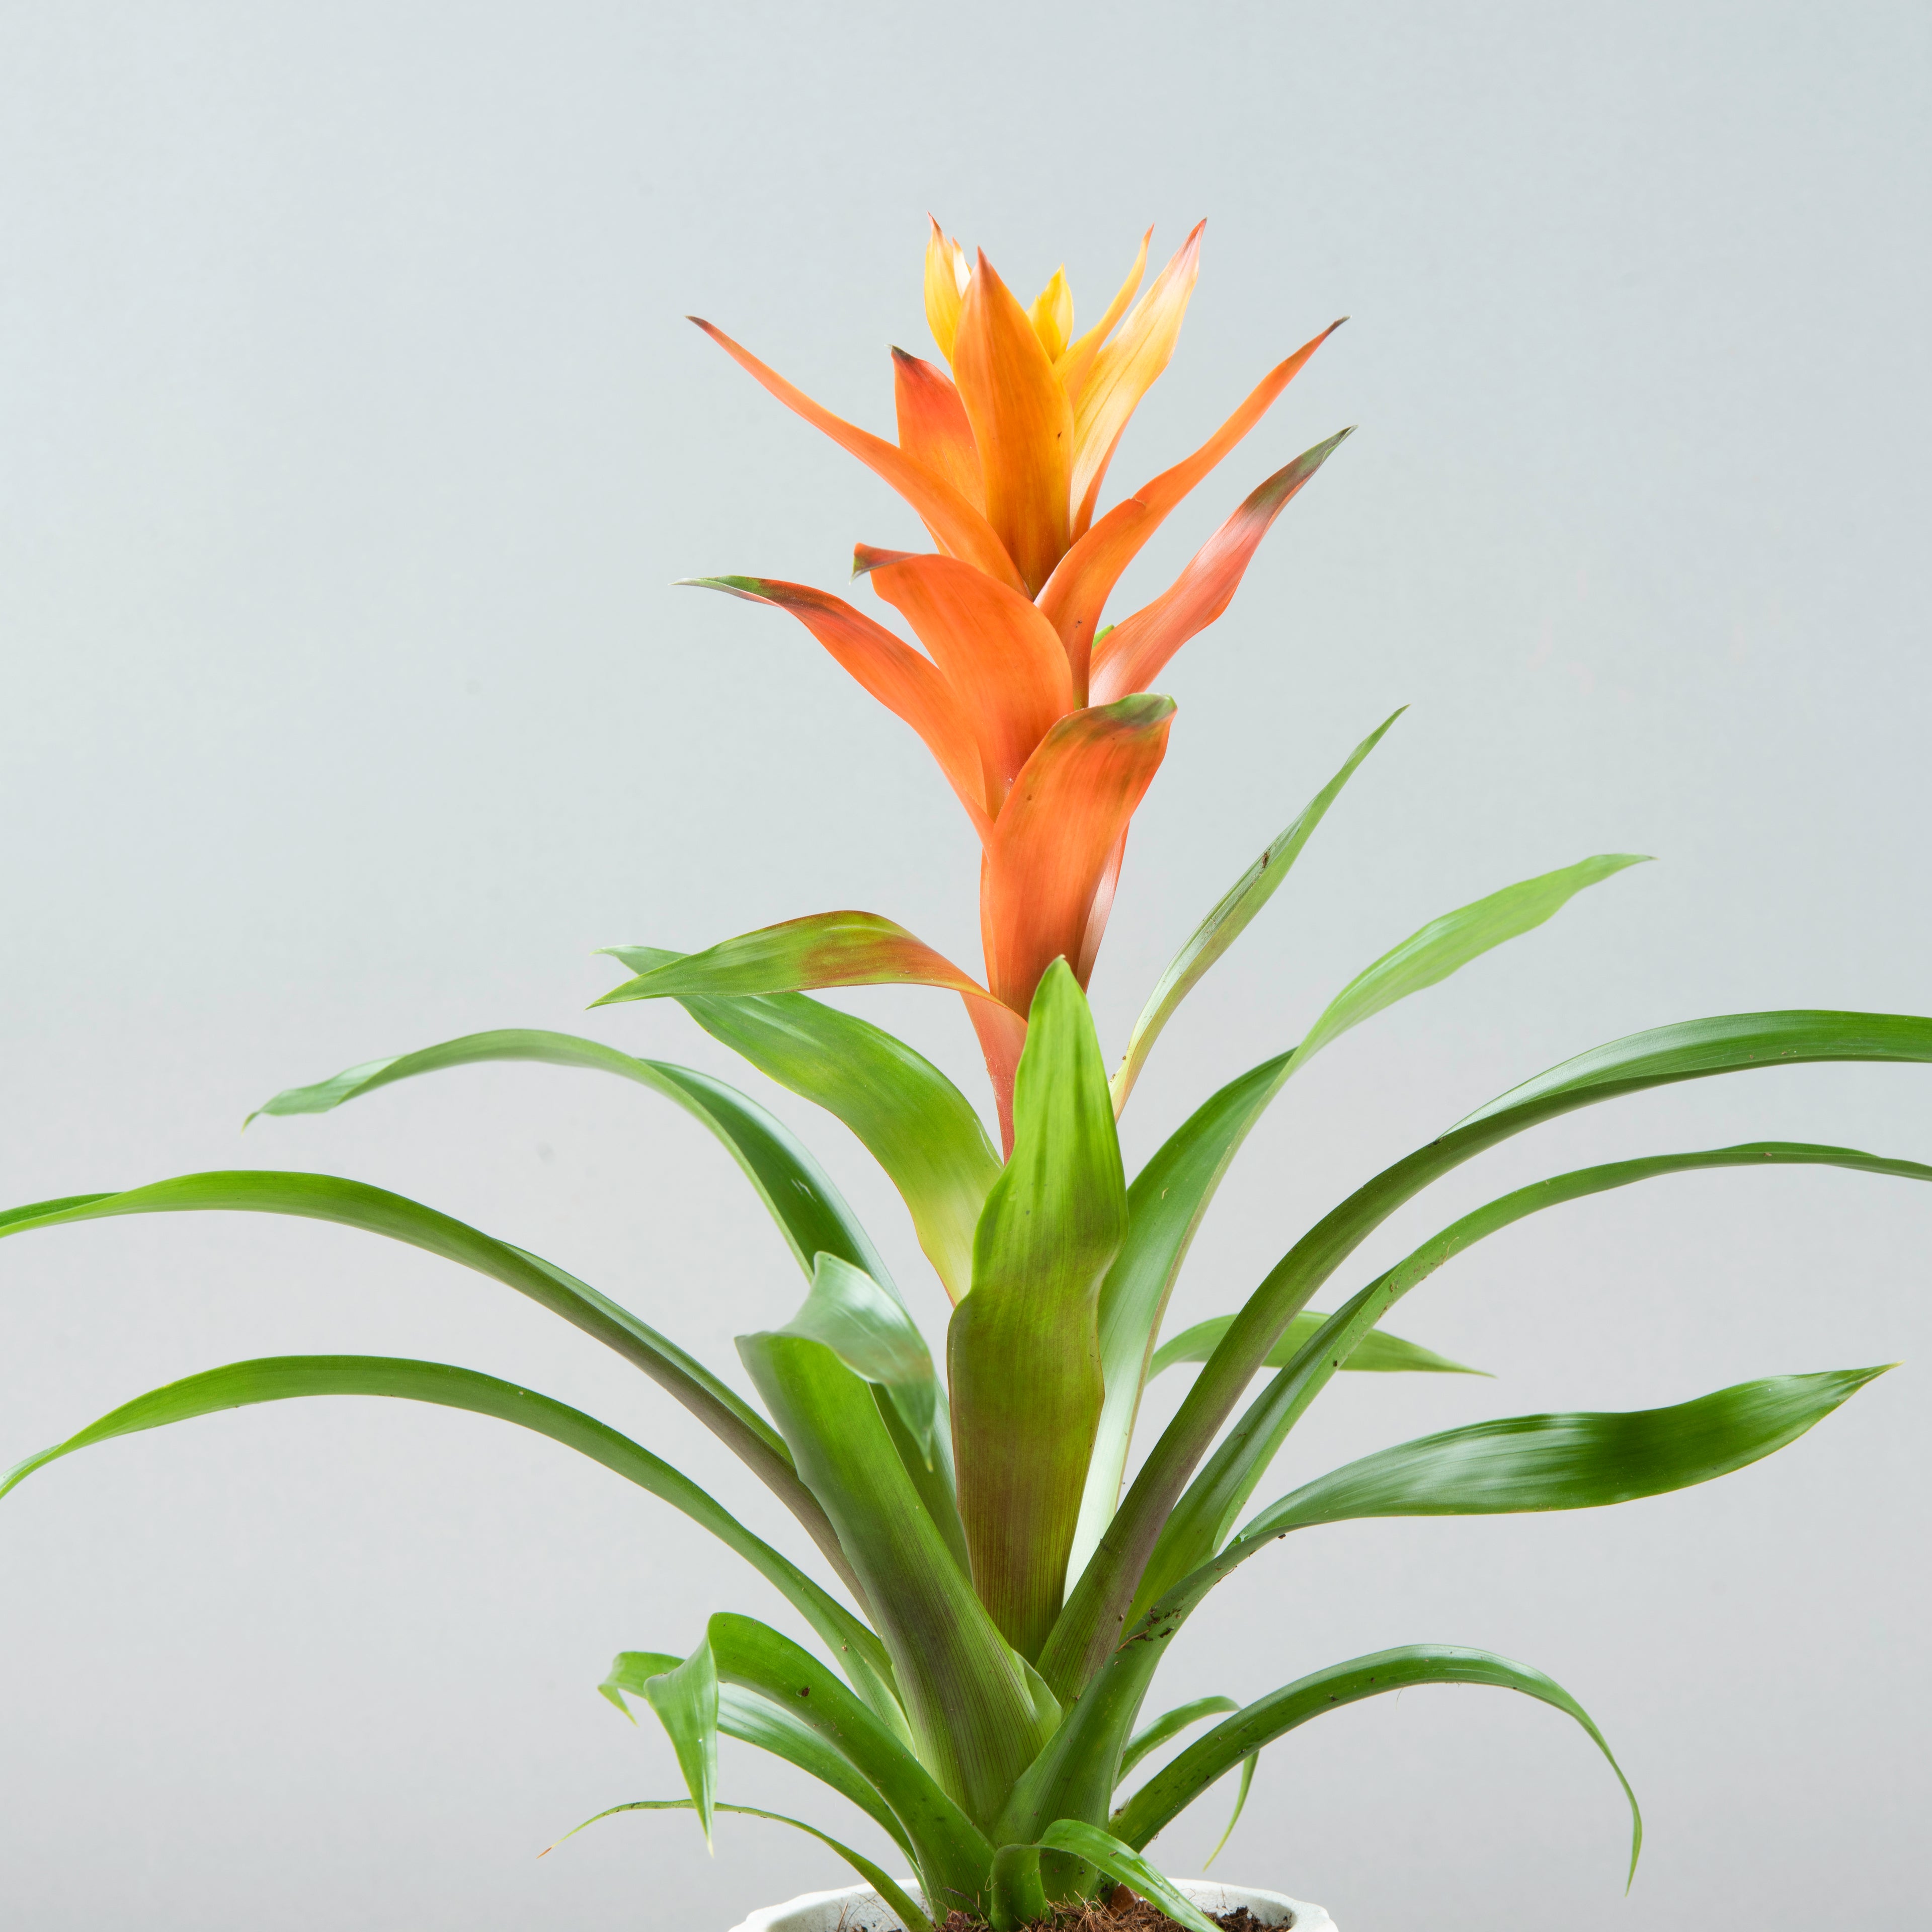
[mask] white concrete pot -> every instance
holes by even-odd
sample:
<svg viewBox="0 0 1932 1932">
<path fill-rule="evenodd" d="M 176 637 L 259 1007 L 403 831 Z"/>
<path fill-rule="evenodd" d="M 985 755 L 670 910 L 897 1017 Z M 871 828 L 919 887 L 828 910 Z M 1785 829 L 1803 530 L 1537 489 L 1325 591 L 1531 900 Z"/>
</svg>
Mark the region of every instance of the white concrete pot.
<svg viewBox="0 0 1932 1932">
<path fill-rule="evenodd" d="M 804 1894 L 785 1904 L 755 1911 L 732 1932 L 901 1932 L 898 1920 L 869 1887 L 858 1887 Z M 1294 1928 L 1294 1932 L 1337 1932 L 1333 1921 L 1322 1908 L 1274 1892 L 1201 1880 L 1175 1880 L 1181 1892 L 1211 1916 L 1245 1907 L 1264 1925 Z"/>
</svg>

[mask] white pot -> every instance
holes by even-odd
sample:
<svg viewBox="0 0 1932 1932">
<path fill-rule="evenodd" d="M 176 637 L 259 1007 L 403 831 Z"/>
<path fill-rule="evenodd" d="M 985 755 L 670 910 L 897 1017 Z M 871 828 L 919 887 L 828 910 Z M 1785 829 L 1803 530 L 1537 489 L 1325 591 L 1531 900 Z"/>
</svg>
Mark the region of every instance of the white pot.
<svg viewBox="0 0 1932 1932">
<path fill-rule="evenodd" d="M 899 1921 L 869 1887 L 860 1886 L 805 1894 L 781 1905 L 755 1911 L 732 1932 L 900 1932 Z M 1279 1893 L 1202 1880 L 1174 1880 L 1181 1892 L 1211 1916 L 1245 1907 L 1264 1925 L 1294 1928 L 1294 1932 L 1337 1932 L 1333 1921 L 1321 1906 L 1294 1900 Z"/>
</svg>

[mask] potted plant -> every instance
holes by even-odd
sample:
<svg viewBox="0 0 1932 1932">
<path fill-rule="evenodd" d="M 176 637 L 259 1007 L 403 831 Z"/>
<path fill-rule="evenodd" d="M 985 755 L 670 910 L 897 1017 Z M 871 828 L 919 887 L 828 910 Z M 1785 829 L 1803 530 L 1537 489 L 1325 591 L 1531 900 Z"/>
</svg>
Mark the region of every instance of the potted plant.
<svg viewBox="0 0 1932 1932">
<path fill-rule="evenodd" d="M 1599 1507 L 1708 1480 L 1791 1443 L 1880 1371 L 1870 1367 L 1766 1378 L 1646 1412 L 1522 1416 L 1454 1430 L 1374 1454 L 1253 1507 L 1286 1436 L 1337 1371 L 1459 1372 L 1379 1325 L 1396 1303 L 1474 1242 L 1545 1208 L 1690 1168 L 1797 1162 L 1925 1180 L 1932 1168 L 1839 1148 L 1777 1142 L 1659 1155 L 1556 1174 L 1458 1218 L 1394 1267 L 1335 1300 L 1358 1246 L 1388 1216 L 1467 1160 L 1561 1114 L 1663 1084 L 1808 1060 L 1932 1060 L 1932 1018 L 1815 1010 L 1725 1016 L 1658 1028 L 1592 1048 L 1504 1094 L 1362 1185 L 1300 1235 L 1241 1305 L 1163 1341 L 1162 1317 L 1193 1235 L 1244 1138 L 1290 1078 L 1341 1034 L 1519 934 L 1636 861 L 1604 854 L 1511 885 L 1424 925 L 1344 986 L 1300 1041 L 1206 1096 L 1130 1180 L 1115 1124 L 1172 1014 L 1262 908 L 1394 718 L 1374 729 L 1208 912 L 1151 992 L 1111 1076 L 1084 998 L 1135 812 L 1162 763 L 1175 706 L 1152 689 L 1172 655 L 1224 610 L 1262 537 L 1343 439 L 1323 440 L 1255 488 L 1162 595 L 1111 626 L 1102 621 L 1116 581 L 1150 536 L 1256 425 L 1330 330 L 1280 363 L 1195 452 L 1102 512 L 1099 496 L 1128 419 L 1172 353 L 1198 271 L 1199 228 L 1142 292 L 1148 244 L 1096 324 L 1078 336 L 1062 274 L 1028 307 L 934 225 L 926 256 L 926 306 L 947 368 L 895 350 L 896 443 L 834 417 L 706 322 L 699 325 L 765 388 L 892 485 L 926 525 L 929 552 L 857 549 L 855 566 L 924 648 L 822 590 L 748 576 L 695 580 L 786 611 L 927 745 L 982 842 L 982 979 L 871 912 L 796 918 L 686 956 L 646 945 L 611 949 L 628 976 L 599 1004 L 668 999 L 764 1075 L 842 1120 L 890 1178 L 951 1309 L 938 1348 L 812 1154 L 758 1102 L 710 1076 L 565 1034 L 514 1030 L 469 1036 L 276 1095 L 262 1113 L 320 1112 L 412 1076 L 487 1060 L 532 1060 L 620 1075 L 680 1105 L 729 1150 L 797 1258 L 808 1286 L 790 1322 L 738 1340 L 755 1403 L 638 1316 L 541 1257 L 394 1194 L 323 1174 L 236 1171 L 33 1204 L 0 1214 L 0 1234 L 140 1212 L 236 1209 L 333 1220 L 423 1247 L 514 1288 L 610 1346 L 699 1417 L 784 1502 L 836 1589 L 742 1526 L 690 1478 L 603 1422 L 530 1390 L 449 1364 L 354 1356 L 280 1358 L 221 1366 L 142 1396 L 14 1468 L 0 1492 L 76 1448 L 232 1406 L 322 1394 L 381 1394 L 492 1414 L 570 1445 L 681 1510 L 739 1553 L 818 1636 L 820 1656 L 751 1615 L 721 1611 L 691 1653 L 621 1652 L 601 1688 L 655 1712 L 682 1768 L 686 1793 L 614 1808 L 688 1810 L 712 1833 L 720 1734 L 776 1754 L 857 1807 L 898 1849 L 895 1871 L 817 1830 L 866 1882 L 754 1916 L 771 1932 L 980 1922 L 1004 1932 L 1133 1893 L 1196 1932 L 1226 1912 L 1315 1931 L 1326 1916 L 1282 1894 L 1173 1880 L 1146 1856 L 1162 1827 L 1224 1778 L 1238 1773 L 1238 1814 L 1259 1751 L 1322 1712 L 1413 1683 L 1478 1683 L 1526 1693 L 1577 1724 L 1623 1780 L 1601 1732 L 1569 1693 L 1532 1666 L 1466 1647 L 1422 1642 L 1350 1659 L 1252 1699 L 1148 1707 L 1158 1666 L 1210 1589 L 1292 1533 L 1348 1519 Z M 989 1077 L 996 1133 L 946 1075 L 896 1037 L 812 992 L 911 982 L 960 994 Z M 1190 1366 L 1192 1386 L 1129 1478 L 1136 1414 L 1150 1377 Z M 1202 1724 L 1194 1741 L 1130 1790 L 1142 1760 Z"/>
</svg>

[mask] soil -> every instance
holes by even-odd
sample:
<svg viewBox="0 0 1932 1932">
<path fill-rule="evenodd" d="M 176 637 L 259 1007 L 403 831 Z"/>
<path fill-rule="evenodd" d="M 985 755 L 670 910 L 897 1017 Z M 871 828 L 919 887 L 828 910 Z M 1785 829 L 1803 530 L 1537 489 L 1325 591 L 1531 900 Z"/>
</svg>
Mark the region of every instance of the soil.
<svg viewBox="0 0 1932 1932">
<path fill-rule="evenodd" d="M 1060 1908 L 1050 1920 L 1040 1922 L 1034 1932 L 1183 1932 L 1174 1921 L 1151 1903 L 1120 1886 L 1104 1899 Z M 1244 1907 L 1224 1915 L 1208 1916 L 1226 1932 L 1274 1932 Z M 985 1921 L 955 1911 L 936 1928 L 936 1932 L 988 1932 Z"/>
</svg>

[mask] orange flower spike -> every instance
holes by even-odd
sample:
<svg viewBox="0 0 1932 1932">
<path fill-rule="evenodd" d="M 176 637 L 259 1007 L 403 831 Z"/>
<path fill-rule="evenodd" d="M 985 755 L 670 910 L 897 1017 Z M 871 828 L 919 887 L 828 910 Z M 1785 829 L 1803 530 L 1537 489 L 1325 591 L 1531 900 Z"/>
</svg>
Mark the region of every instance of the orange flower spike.
<svg viewBox="0 0 1932 1932">
<path fill-rule="evenodd" d="M 1029 598 L 1040 591 L 1067 547 L 1075 434 L 1072 410 L 1028 314 L 981 254 L 967 291 L 952 353 L 953 374 L 974 434 L 986 482 L 986 518 L 1018 572 Z"/>
<path fill-rule="evenodd" d="M 1076 665 L 1077 682 L 1084 682 L 1085 660 L 1105 603 L 1124 570 L 1174 508 L 1256 424 L 1288 383 L 1341 323 L 1337 320 L 1269 373 L 1205 444 L 1117 504 L 1072 546 L 1038 601 L 1041 608 L 1059 632 Z"/>
<path fill-rule="evenodd" d="M 1029 318 L 1049 360 L 1057 363 L 1066 348 L 1071 332 L 1073 318 L 1072 301 L 1063 267 L 1057 269 L 1029 310 Z"/>
<path fill-rule="evenodd" d="M 1097 895 L 1117 860 L 1126 828 L 1164 756 L 1174 705 L 1165 697 L 1141 694 L 1114 704 L 1076 711 L 1058 722 L 1027 762 L 994 825 L 982 872 L 982 928 L 989 987 L 1010 1008 L 1026 1012 L 1040 977 L 1056 956 L 1092 967 L 1088 928 Z"/>
<path fill-rule="evenodd" d="M 893 348 L 895 398 L 900 448 L 904 453 L 941 478 L 976 510 L 984 513 L 985 494 L 981 466 L 970 425 L 954 384 L 937 366 Z"/>
<path fill-rule="evenodd" d="M 1167 365 L 1175 344 L 1198 273 L 1203 223 L 1198 224 L 1123 324 L 1118 337 L 1100 350 L 1090 376 L 1081 389 L 1076 417 L 1076 455 L 1072 477 L 1072 536 L 1083 535 L 1091 522 L 1099 490 L 1112 454 L 1136 407 Z"/>
<path fill-rule="evenodd" d="M 694 316 L 691 320 L 776 398 L 858 459 L 888 483 L 916 511 L 941 548 L 1016 589 L 1022 587 L 1018 572 L 986 518 L 945 480 L 890 442 L 843 420 L 813 400 L 709 322 Z"/>
<path fill-rule="evenodd" d="M 1219 619 L 1233 596 L 1253 553 L 1276 518 L 1351 430 L 1345 430 L 1297 458 L 1253 491 L 1189 563 L 1168 591 L 1110 630 L 1094 652 L 1091 682 L 1096 701 L 1105 702 L 1145 687 L 1185 642 Z"/>
<path fill-rule="evenodd" d="M 984 805 L 983 761 L 978 742 L 946 680 L 930 662 L 886 629 L 836 597 L 811 586 L 746 576 L 683 580 L 698 587 L 713 588 L 749 601 L 777 605 L 796 616 L 862 687 L 913 728 L 924 741 L 959 798 L 982 841 L 991 834 L 992 816 Z"/>
<path fill-rule="evenodd" d="M 958 560 L 936 556 L 875 552 L 860 545 L 855 554 L 856 567 L 869 571 L 874 589 L 904 616 L 939 669 L 978 746 L 982 767 L 986 812 L 996 818 L 1016 776 L 1055 722 L 1074 707 L 1070 677 L 1064 652 L 1052 627 L 1028 600 Z"/>
<path fill-rule="evenodd" d="M 1143 276 L 1153 229 L 1144 233 L 1133 266 L 1098 324 L 1071 344 L 1056 362 L 1055 371 L 1071 402 L 1077 405 L 1095 362 L 1106 340 L 1132 300 Z"/>
<path fill-rule="evenodd" d="M 928 217 L 931 230 L 928 242 L 925 268 L 924 295 L 929 328 L 942 353 L 950 362 L 969 273 L 958 242 L 944 236 L 934 218 Z"/>
</svg>

